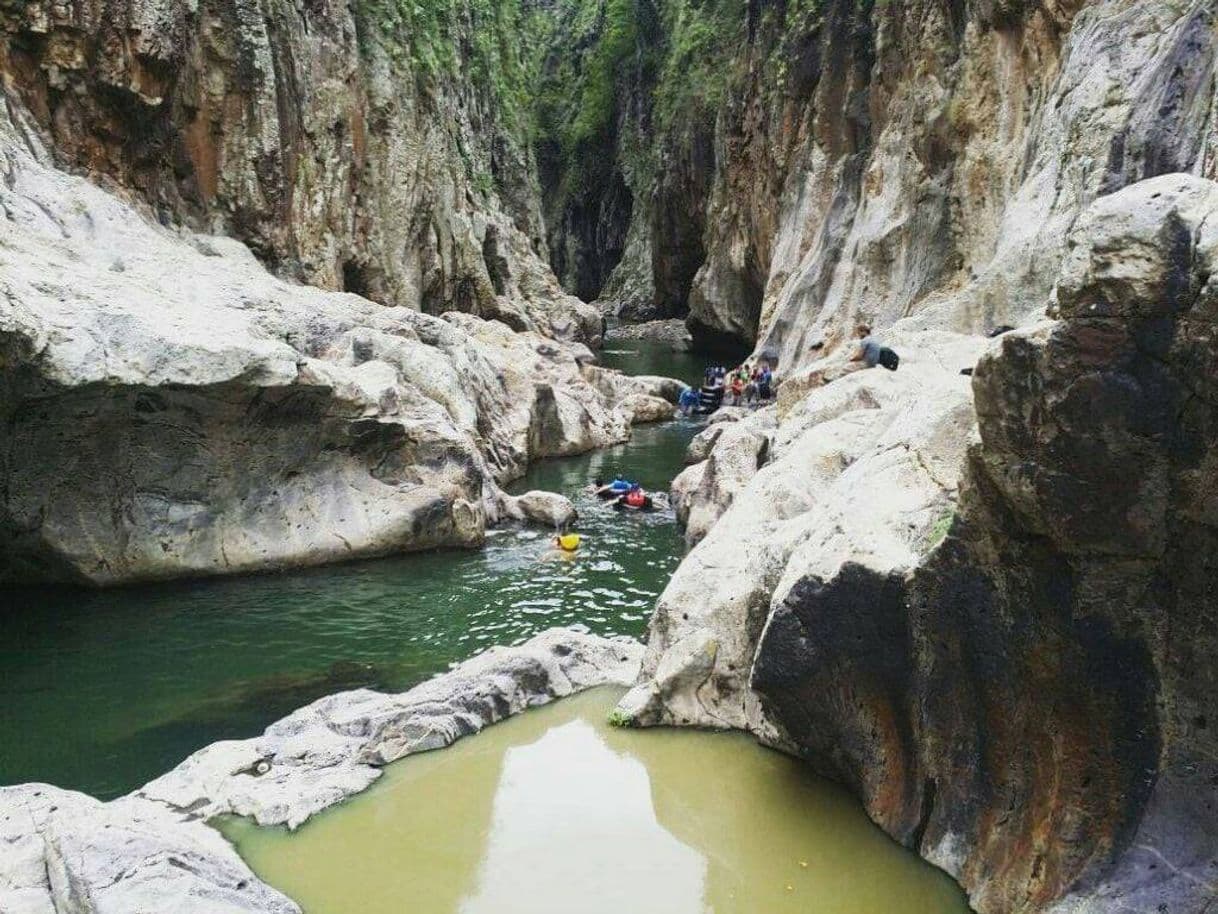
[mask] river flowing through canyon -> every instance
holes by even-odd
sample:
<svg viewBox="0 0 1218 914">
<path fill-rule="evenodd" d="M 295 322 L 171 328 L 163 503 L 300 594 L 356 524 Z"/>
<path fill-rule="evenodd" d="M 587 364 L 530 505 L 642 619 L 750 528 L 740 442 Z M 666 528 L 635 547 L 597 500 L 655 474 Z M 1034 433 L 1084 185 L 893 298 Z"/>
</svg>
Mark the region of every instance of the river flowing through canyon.
<svg viewBox="0 0 1218 914">
<path fill-rule="evenodd" d="M 97 591 L 38 588 L 8 590 L 6 599 L 22 611 L 0 615 L 0 732 L 22 736 L 0 741 L 0 784 L 42 781 L 108 798 L 128 792 L 212 741 L 252 736 L 272 721 L 323 695 L 360 686 L 400 692 L 493 644 L 516 644 L 549 627 L 575 625 L 600 634 L 642 635 L 656 598 L 683 555 L 682 538 L 670 511 L 625 518 L 582 491 L 596 474 L 629 473 L 649 488 L 665 491 L 699 422 L 682 420 L 638 427 L 628 443 L 575 457 L 537 462 L 510 489 L 519 493 L 536 487 L 569 494 L 581 512 L 577 528 L 586 536 L 579 554 L 568 559 L 555 554 L 546 530 L 511 525 L 492 531 L 483 550 L 447 550 L 291 572 Z M 692 380 L 701 373 L 702 359 L 649 341 L 625 340 L 608 343 L 601 362 L 632 373 L 659 372 Z"/>
</svg>

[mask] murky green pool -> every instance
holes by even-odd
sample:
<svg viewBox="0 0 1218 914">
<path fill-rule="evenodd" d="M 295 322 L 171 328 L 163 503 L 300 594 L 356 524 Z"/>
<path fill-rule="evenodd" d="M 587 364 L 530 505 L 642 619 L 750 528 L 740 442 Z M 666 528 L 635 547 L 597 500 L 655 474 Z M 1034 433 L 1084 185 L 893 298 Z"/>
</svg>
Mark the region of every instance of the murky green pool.
<svg viewBox="0 0 1218 914">
<path fill-rule="evenodd" d="M 856 801 L 794 760 L 760 747 L 743 735 L 684 731 L 621 731 L 603 722 L 619 691 L 597 690 L 511 719 L 444 750 L 395 763 L 371 790 L 317 817 L 294 834 L 232 821 L 224 829 L 259 876 L 299 901 L 307 914 L 571 914 L 966 914 L 965 900 L 951 880 L 893 843 L 864 816 Z"/>
<path fill-rule="evenodd" d="M 403 690 L 492 644 L 516 644 L 553 625 L 581 625 L 600 633 L 642 634 L 652 605 L 681 557 L 682 540 L 670 515 L 622 516 L 583 494 L 577 500 L 586 544 L 574 561 L 552 561 L 547 536 L 533 529 L 495 532 L 485 550 L 437 552 L 298 572 L 96 592 L 40 589 L 0 592 L 0 784 L 43 781 L 109 798 L 133 789 L 213 740 L 254 735 L 275 719 L 324 694 L 361 685 L 390 690 Z M 647 486 L 666 490 L 696 425 L 678 422 L 636 429 L 633 442 L 604 452 L 537 464 L 516 487 L 578 493 L 592 476 L 620 470 L 634 474 Z M 699 360 L 635 340 L 609 345 L 603 362 L 639 373 L 656 372 L 696 379 Z"/>
</svg>

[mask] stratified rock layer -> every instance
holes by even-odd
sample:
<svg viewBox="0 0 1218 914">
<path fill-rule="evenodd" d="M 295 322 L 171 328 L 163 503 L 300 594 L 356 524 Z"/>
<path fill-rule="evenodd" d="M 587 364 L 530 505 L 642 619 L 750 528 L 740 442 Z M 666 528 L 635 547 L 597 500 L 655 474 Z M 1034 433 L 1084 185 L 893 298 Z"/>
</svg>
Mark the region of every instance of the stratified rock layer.
<svg viewBox="0 0 1218 914">
<path fill-rule="evenodd" d="M 495 648 L 400 696 L 358 690 L 323 698 L 271 726 L 261 738 L 215 743 L 187 759 L 181 766 L 127 797 L 105 804 L 78 793 L 38 784 L 0 788 L 0 911 L 20 914 L 300 914 L 297 905 L 259 880 L 205 819 L 224 813 L 248 814 L 263 824 L 299 825 L 310 816 L 370 786 L 385 764 L 413 753 L 440 748 L 520 711 L 599 685 L 624 685 L 636 676 L 641 646 L 627 639 L 610 639 L 553 629 L 516 648 Z"/>
<path fill-rule="evenodd" d="M 0 4 L 0 69 L 48 138 L 60 163 L 129 189 L 162 218 L 242 240 L 280 276 L 436 314 L 452 309 L 504 320 L 515 328 L 592 341 L 600 334 L 600 314 L 562 291 L 547 266 L 537 180 L 521 111 L 511 110 L 512 81 L 523 79 L 523 15 L 507 20 L 484 8 L 456 4 L 444 10 L 374 2 L 265 3 L 260 0 L 33 0 Z"/>
</svg>

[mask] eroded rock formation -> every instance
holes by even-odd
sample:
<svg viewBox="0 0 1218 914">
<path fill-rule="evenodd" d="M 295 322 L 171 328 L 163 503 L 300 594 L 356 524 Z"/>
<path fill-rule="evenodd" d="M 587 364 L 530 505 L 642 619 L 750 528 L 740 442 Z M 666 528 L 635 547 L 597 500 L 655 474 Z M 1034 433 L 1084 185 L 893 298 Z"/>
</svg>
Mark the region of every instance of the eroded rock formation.
<svg viewBox="0 0 1218 914">
<path fill-rule="evenodd" d="M 757 473 L 689 557 L 659 601 L 644 669 L 650 673 L 623 706 L 641 722 L 685 722 L 746 728 L 801 755 L 857 792 L 878 824 L 959 879 L 979 912 L 1206 911 L 1218 900 L 1218 746 L 1210 721 L 1218 696 L 1218 678 L 1210 658 L 1215 628 L 1214 501 L 1218 406 L 1212 390 L 1218 247 L 1218 183 L 1171 174 L 1136 185 L 1094 203 L 1071 235 L 1048 321 L 1002 336 L 979 362 L 972 384 L 980 440 L 967 449 L 974 415 L 966 384 L 952 369 L 971 360 L 968 342 L 949 361 L 943 339 L 927 355 L 940 364 L 926 374 L 912 335 L 898 337 L 912 355 L 896 374 L 864 370 L 797 394 L 775 439 L 775 458 Z"/>
<path fill-rule="evenodd" d="M 434 317 L 403 307 L 387 308 L 355 296 L 286 284 L 267 273 L 244 246 L 230 239 L 162 229 L 104 191 L 46 165 L 46 154 L 15 108 L 0 119 L 0 201 L 6 217 L 0 223 L 0 353 L 0 417 L 4 430 L 0 461 L 0 579 L 108 583 L 308 564 L 419 548 L 476 544 L 502 507 L 499 484 L 520 475 L 531 458 L 576 453 L 625 439 L 632 421 L 655 418 L 647 409 L 663 380 L 635 380 L 591 365 L 588 349 L 465 314 Z"/>
<path fill-rule="evenodd" d="M 744 339 L 789 367 L 804 363 L 813 344 L 839 342 L 857 317 L 885 327 L 913 313 L 925 313 L 932 325 L 979 333 L 1021 322 L 1041 309 L 1057 271 L 1065 236 L 1087 203 L 1130 183 L 1176 170 L 1218 177 L 1218 142 L 1215 138 L 1215 10 L 1210 0 L 1054 0 L 1040 3 L 950 2 L 943 0 L 786 2 L 638 0 L 635 14 L 661 33 L 618 59 L 608 87 L 616 102 L 600 158 L 616 164 L 613 181 L 626 179 L 634 198 L 622 259 L 602 294 L 639 315 L 638 297 L 651 292 L 653 308 L 643 316 L 689 313 L 689 325 L 701 340 Z M 605 2 L 602 16 L 611 22 L 615 4 Z"/>
<path fill-rule="evenodd" d="M 493 648 L 446 674 L 397 696 L 357 690 L 323 698 L 271 726 L 261 738 L 215 743 L 187 759 L 181 766 L 127 797 L 103 804 L 83 794 L 37 784 L 0 788 L 0 909 L 9 914 L 130 914 L 137 911 L 169 911 L 184 914 L 299 914 L 298 905 L 260 881 L 206 820 L 224 813 L 247 815 L 261 823 L 297 826 L 314 814 L 373 784 L 386 764 L 412 753 L 440 748 L 520 711 L 596 686 L 626 683 L 636 675 L 641 646 L 627 639 L 607 639 L 564 630 L 550 630 L 515 648 Z"/>
</svg>

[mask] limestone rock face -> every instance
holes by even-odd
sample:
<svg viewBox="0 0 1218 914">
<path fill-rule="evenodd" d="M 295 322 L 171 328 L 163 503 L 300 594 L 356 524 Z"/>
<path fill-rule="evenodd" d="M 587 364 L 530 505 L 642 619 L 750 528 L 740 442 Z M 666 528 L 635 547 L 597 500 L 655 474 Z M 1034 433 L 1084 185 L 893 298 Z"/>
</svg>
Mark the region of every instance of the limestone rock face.
<svg viewBox="0 0 1218 914">
<path fill-rule="evenodd" d="M 200 914 L 300 914 L 299 906 L 259 880 L 217 831 L 154 802 L 128 797 L 105 804 L 85 795 L 42 784 L 30 784 L 0 788 L 0 839 L 6 851 L 0 858 L 0 909 L 9 914 L 130 914 L 134 912 Z"/>
<path fill-rule="evenodd" d="M 642 646 L 628 639 L 605 639 L 572 631 L 550 630 L 519 647 L 491 649 L 446 674 L 397 696 L 362 690 L 332 695 L 295 712 L 252 740 L 217 743 L 198 752 L 174 770 L 127 797 L 105 804 L 82 794 L 36 784 L 0 788 L 0 912 L 20 914 L 299 914 L 298 905 L 259 881 L 230 846 L 205 820 L 221 813 L 247 814 L 263 824 L 299 825 L 310 816 L 371 785 L 385 764 L 414 752 L 439 748 L 518 712 L 591 687 L 629 682 L 636 675 Z"/>
<path fill-rule="evenodd" d="M 436 314 L 457 309 L 562 338 L 596 340 L 602 323 L 597 310 L 562 292 L 547 265 L 535 164 L 520 118 L 490 80 L 471 76 L 477 69 L 496 71 L 502 83 L 518 77 L 519 61 L 509 56 L 482 59 L 474 52 L 520 45 L 524 24 L 488 18 L 465 6 L 440 30 L 397 18 L 392 4 L 319 2 L 266 4 L 257 0 L 116 0 L 32 0 L 0 6 L 0 69 L 52 143 L 59 162 L 122 186 L 164 219 L 182 220 L 196 230 L 239 238 L 280 276 Z"/>
<path fill-rule="evenodd" d="M 499 512 L 499 484 L 518 476 L 533 458 L 580 452 L 626 439 L 638 407 L 628 396 L 655 386 L 600 369 L 600 385 L 583 377 L 588 350 L 461 313 L 435 318 L 407 308 L 386 308 L 359 297 L 288 284 L 271 276 L 240 242 L 155 226 L 112 195 L 47 166 L 48 156 L 18 117 L 0 120 L 0 200 L 7 217 L 0 225 L 0 354 L 0 412 L 6 432 L 0 459 L 0 580 L 66 580 L 98 584 L 316 563 L 435 546 L 476 544 Z"/>
<path fill-rule="evenodd" d="M 1071 234 L 1047 319 L 989 342 L 895 327 L 886 337 L 902 351 L 901 370 L 846 372 L 830 355 L 779 390 L 780 421 L 769 458 L 689 556 L 659 600 L 641 680 L 622 705 L 639 722 L 739 726 L 807 759 L 854 790 L 883 829 L 958 879 L 981 914 L 1075 914 L 1119 910 L 1203 913 L 1215 904 L 1218 861 L 1218 755 L 1212 722 L 1218 686 L 1214 665 L 1217 448 L 1214 385 L 1218 184 L 1188 175 L 1167 175 L 1134 185 L 1093 203 Z M 959 374 L 984 350 L 971 383 Z"/>
<path fill-rule="evenodd" d="M 883 827 L 962 880 L 977 911 L 1205 911 L 1218 895 L 1212 876 L 1218 865 L 1218 743 L 1208 720 L 1218 702 L 1218 676 L 1211 661 L 1216 619 L 1215 433 L 1213 272 L 1218 251 L 1218 184 L 1172 174 L 1097 201 L 1075 230 L 1058 287 L 1057 322 L 1010 335 L 979 364 L 974 382 L 981 441 L 970 453 L 959 513 L 941 547 L 907 577 L 860 562 L 835 580 L 810 571 L 794 583 L 770 617 L 756 656 L 752 682 L 775 719 L 801 748 L 854 786 Z"/>
<path fill-rule="evenodd" d="M 1038 315 L 1055 279 L 1067 232 L 1091 201 L 1137 181 L 1178 170 L 1218 178 L 1215 9 L 1211 0 L 1066 0 L 954 3 L 926 0 L 891 3 L 838 0 L 804 4 L 701 4 L 696 14 L 673 16 L 679 4 L 660 1 L 639 7 L 669 29 L 700 15 L 718 32 L 713 89 L 695 84 L 705 71 L 669 65 L 656 92 L 639 91 L 647 70 L 624 61 L 616 87 L 615 147 L 603 155 L 619 163 L 645 161 L 646 182 L 621 164 L 633 197 L 626 248 L 601 297 L 638 319 L 687 314 L 690 328 L 701 341 L 741 340 L 772 356 L 785 372 L 817 357 L 813 345 L 839 346 L 859 319 L 884 327 L 917 313 L 932 327 L 982 333 Z M 643 99 L 676 93 L 712 99 L 694 111 L 650 110 Z M 637 125 L 649 122 L 655 133 L 640 139 Z M 663 53 L 647 45 L 638 59 Z"/>
<path fill-rule="evenodd" d="M 700 541 L 718 519 L 730 506 L 735 496 L 756 474 L 759 468 L 766 463 L 771 442 L 771 434 L 776 425 L 774 411 L 769 409 L 735 422 L 713 424 L 701 434 L 712 433 L 714 443 L 704 462 L 687 467 L 673 482 L 673 503 L 677 506 L 678 518 L 685 526 L 686 541 L 691 546 Z M 691 443 L 690 450 L 696 455 L 704 445 L 699 441 Z"/>
<path fill-rule="evenodd" d="M 748 685 L 759 636 L 773 607 L 804 570 L 813 566 L 829 577 L 851 561 L 867 561 L 890 570 L 912 568 L 929 550 L 954 512 L 960 463 L 975 425 L 968 379 L 959 370 L 974 363 L 987 341 L 947 333 L 912 333 L 903 338 L 901 369 L 895 374 L 878 369 L 857 371 L 788 402 L 781 388 L 777 407 L 707 427 L 703 439 L 718 433 L 705 461 L 688 467 L 673 485 L 672 500 L 679 517 L 687 517 L 689 538 L 701 536 L 661 595 L 651 622 L 643 680 L 622 705 L 637 722 L 737 727 L 751 730 L 767 741 L 783 743 Z M 695 441 L 699 455 L 706 445 Z"/>
</svg>

